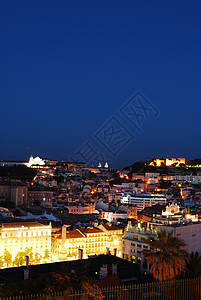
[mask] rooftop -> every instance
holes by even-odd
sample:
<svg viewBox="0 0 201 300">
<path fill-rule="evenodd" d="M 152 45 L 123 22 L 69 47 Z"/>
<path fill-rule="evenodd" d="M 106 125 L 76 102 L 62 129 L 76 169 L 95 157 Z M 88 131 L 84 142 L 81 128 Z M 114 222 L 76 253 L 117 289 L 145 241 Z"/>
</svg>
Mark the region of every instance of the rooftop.
<svg viewBox="0 0 201 300">
<path fill-rule="evenodd" d="M 77 275 L 81 276 L 86 275 L 84 276 L 94 277 L 95 279 L 99 279 L 99 271 L 103 264 L 108 264 L 108 275 L 111 275 L 112 271 L 112 264 L 117 264 L 117 276 L 122 280 L 135 277 L 135 281 L 141 279 L 140 271 L 138 265 L 120 258 L 110 255 L 100 255 L 95 257 L 81 260 L 52 263 L 37 265 L 29 265 L 29 271 L 30 279 L 35 279 L 47 275 L 51 272 L 57 272 L 68 269 L 71 270 L 73 269 Z M 0 269 L 0 283 L 14 282 L 18 282 L 23 280 L 24 276 L 24 266 L 20 267 L 10 268 Z"/>
<path fill-rule="evenodd" d="M 112 225 L 106 224 L 102 224 L 102 226 L 105 226 L 103 227 L 109 231 L 117 230 L 121 230 L 124 228 L 122 226 Z"/>
<path fill-rule="evenodd" d="M 177 223 L 169 224 L 165 225 L 167 224 L 165 224 L 161 226 L 170 227 L 175 227 L 190 226 L 201 225 L 201 222 L 190 222 L 186 221 L 186 222 Z"/>
<path fill-rule="evenodd" d="M 85 234 L 96 233 L 102 233 L 103 231 L 97 228 L 85 228 L 81 229 L 78 229 Z"/>
<path fill-rule="evenodd" d="M 31 222 L 19 221 L 21 222 L 17 222 L 3 223 L 1 224 L 1 228 L 14 228 L 29 227 L 39 227 L 44 226 L 44 225 L 38 222 Z"/>
<path fill-rule="evenodd" d="M 83 235 L 77 230 L 71 230 L 67 232 L 66 233 L 66 239 L 83 238 Z M 60 233 L 57 237 L 59 239 L 63 238 L 62 237 L 61 230 Z"/>
</svg>

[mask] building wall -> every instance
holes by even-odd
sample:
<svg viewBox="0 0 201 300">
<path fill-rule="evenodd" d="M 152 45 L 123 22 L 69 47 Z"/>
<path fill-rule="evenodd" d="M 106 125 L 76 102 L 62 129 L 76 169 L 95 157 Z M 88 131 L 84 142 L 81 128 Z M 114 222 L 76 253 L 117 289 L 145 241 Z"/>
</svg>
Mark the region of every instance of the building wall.
<svg viewBox="0 0 201 300">
<path fill-rule="evenodd" d="M 106 211 L 107 212 L 102 211 L 101 214 L 101 219 L 104 219 L 110 222 L 118 221 L 116 220 L 119 219 L 127 219 L 129 214 L 128 212 L 124 212 L 120 213 L 119 212 L 115 213 L 116 212 Z"/>
<path fill-rule="evenodd" d="M 145 240 L 149 238 L 148 237 L 152 236 L 156 236 L 157 235 L 150 232 L 145 232 L 141 229 L 136 229 L 133 227 L 127 229 L 127 232 L 126 230 L 122 239 L 122 258 L 132 262 L 134 263 L 138 263 L 143 271 L 147 273 L 149 273 L 149 265 L 146 265 L 143 260 L 143 255 L 142 251 L 145 250 L 150 250 L 150 248 L 148 244 L 147 244 Z"/>
<path fill-rule="evenodd" d="M 134 205 L 136 206 L 138 211 L 140 211 L 144 209 L 146 207 L 150 207 L 156 204 L 166 204 L 166 197 L 161 195 L 161 197 L 155 197 L 150 195 L 149 197 L 143 197 L 143 194 L 142 197 L 132 196 L 129 197 L 127 194 L 126 196 L 122 196 L 121 199 L 120 198 L 122 204 L 126 203 L 129 204 Z"/>
<path fill-rule="evenodd" d="M 85 237 L 69 238 L 67 233 L 65 244 L 64 242 L 64 249 L 62 249 L 62 238 L 57 236 L 59 235 L 58 234 L 54 234 L 52 237 L 52 246 L 51 244 L 52 250 L 52 257 L 53 261 L 58 261 L 63 260 L 62 253 L 63 250 L 65 259 L 69 259 L 67 258 L 71 257 L 76 259 L 78 254 L 78 248 L 85 249 Z"/>
<path fill-rule="evenodd" d="M 93 204 L 89 204 L 91 205 L 75 205 L 67 206 L 69 213 L 70 214 L 92 214 L 93 212 Z"/>
<path fill-rule="evenodd" d="M 162 226 L 158 227 L 158 230 L 163 229 L 169 232 L 169 231 L 173 231 L 174 232 L 174 236 L 184 240 L 187 246 L 186 245 L 186 249 L 188 252 L 189 253 L 198 251 L 198 252 L 201 256 L 201 223 L 189 223 L 185 225 L 183 225 L 183 224 L 175 226 Z"/>
<path fill-rule="evenodd" d="M 5 185 L 1 185 L 0 188 L 0 196 L 1 198 L 7 200 L 5 201 L 10 201 L 16 205 L 16 206 L 22 204 L 27 204 L 27 187 L 25 186 L 19 186 Z"/>
<path fill-rule="evenodd" d="M 0 256 L 4 255 L 5 250 L 8 250 L 12 255 L 13 261 L 18 252 L 25 251 L 26 248 L 32 248 L 33 256 L 37 253 L 44 255 L 46 249 L 51 252 L 51 225 L 45 225 L 35 222 L 23 222 L 21 223 L 5 223 L 1 225 L 0 230 Z"/>
<path fill-rule="evenodd" d="M 53 193 L 52 191 L 35 191 L 31 190 L 33 191 L 28 191 L 27 194 L 27 199 L 30 206 L 34 201 L 38 200 L 36 201 L 44 202 L 42 201 L 46 202 L 50 202 L 52 201 Z"/>
<path fill-rule="evenodd" d="M 135 206 L 129 206 L 128 212 L 129 210 L 129 214 L 128 218 L 135 219 L 137 219 L 137 207 Z"/>
<path fill-rule="evenodd" d="M 106 254 L 108 247 L 112 255 L 114 253 L 114 249 L 117 249 L 117 255 L 121 257 L 121 241 L 123 233 L 121 229 L 108 230 L 104 228 L 96 229 L 98 228 L 93 228 L 89 229 L 75 229 L 77 230 L 67 232 L 65 241 L 62 241 L 62 237 L 61 232 L 57 233 L 52 236 L 52 253 L 54 261 L 65 259 L 78 259 L 78 249 L 83 249 L 84 258 L 88 258 L 88 255 L 93 255 Z"/>
<path fill-rule="evenodd" d="M 121 245 L 123 234 L 123 229 L 121 228 L 116 227 L 118 226 L 107 224 L 108 225 L 104 225 L 100 224 L 98 228 L 99 228 L 105 232 L 107 237 L 107 246 L 113 254 L 115 248 L 117 252 L 116 251 L 117 256 L 121 257 Z"/>
</svg>

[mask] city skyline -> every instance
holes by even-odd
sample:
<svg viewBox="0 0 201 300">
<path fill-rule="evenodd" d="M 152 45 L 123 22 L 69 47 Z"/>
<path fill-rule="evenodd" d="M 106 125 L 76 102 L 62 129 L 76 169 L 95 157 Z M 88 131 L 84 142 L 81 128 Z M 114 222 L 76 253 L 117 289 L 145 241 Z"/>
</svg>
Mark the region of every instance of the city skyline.
<svg viewBox="0 0 201 300">
<path fill-rule="evenodd" d="M 199 38 L 201 21 L 199 14 L 201 4 L 196 1 L 191 2 L 170 1 L 166 2 L 152 1 L 107 1 L 83 1 L 57 3 L 53 1 L 43 2 L 12 1 L 0 3 L 1 65 L 1 140 L 0 159 L 26 160 L 31 155 L 69 161 L 82 146 L 90 142 L 97 151 L 104 155 L 113 167 L 122 167 L 137 161 L 161 156 L 195 158 L 200 158 L 201 142 L 197 135 L 200 126 L 199 113 L 201 107 L 200 96 L 201 61 L 200 57 L 201 43 Z M 121 109 L 139 90 L 158 111 L 158 116 L 143 120 L 140 132 L 123 114 Z M 128 130 L 128 142 L 114 154 L 100 142 L 100 137 L 95 134 L 111 120 L 115 119 Z"/>
<path fill-rule="evenodd" d="M 0 127 L 1 146 L 0 151 L 0 269 L 1 299 L 93 299 L 141 299 L 148 298 L 184 300 L 201 299 L 201 141 L 199 137 L 201 101 L 201 38 L 201 2 L 196 0 L 114 0 L 91 0 L 57 1 L 12 0 L 0 2 L 0 102 L 1 106 Z"/>
</svg>

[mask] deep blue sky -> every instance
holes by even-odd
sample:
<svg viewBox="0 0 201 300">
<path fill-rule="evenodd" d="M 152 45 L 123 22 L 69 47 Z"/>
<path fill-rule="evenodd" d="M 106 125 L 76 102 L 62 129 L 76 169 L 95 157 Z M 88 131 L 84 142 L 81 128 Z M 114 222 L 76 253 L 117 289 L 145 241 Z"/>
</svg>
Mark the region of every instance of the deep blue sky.
<svg viewBox="0 0 201 300">
<path fill-rule="evenodd" d="M 1 0 L 0 5 L 0 88 L 1 110 L 0 125 L 1 135 L 0 159 L 27 159 L 30 153 L 44 157 L 68 160 L 78 148 L 88 140 L 92 141 L 94 133 L 113 116 L 124 122 L 123 116 L 119 114 L 119 108 L 139 89 L 160 111 L 159 117 L 144 122 L 142 134 L 135 132 L 135 141 L 129 143 L 115 158 L 110 157 L 113 166 L 120 167 L 145 158 L 162 156 L 194 158 L 201 157 L 200 121 L 201 103 L 201 1 L 161 0 L 115 1 L 46 1 L 15 1 Z M 96 146 L 102 151 L 101 146 Z"/>
</svg>

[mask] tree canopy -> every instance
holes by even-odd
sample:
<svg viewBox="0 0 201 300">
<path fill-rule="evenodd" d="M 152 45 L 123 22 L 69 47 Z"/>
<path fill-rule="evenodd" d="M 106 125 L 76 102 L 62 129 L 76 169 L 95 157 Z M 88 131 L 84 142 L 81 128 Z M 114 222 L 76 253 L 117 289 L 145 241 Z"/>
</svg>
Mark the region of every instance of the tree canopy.
<svg viewBox="0 0 201 300">
<path fill-rule="evenodd" d="M 13 281 L 6 286 L 1 288 L 1 295 L 7 297 L 20 295 L 24 295 L 40 293 L 48 294 L 62 292 L 66 295 L 71 294 L 72 290 L 79 290 L 85 291 L 85 300 L 89 299 L 92 300 L 100 300 L 104 298 L 101 291 L 96 284 L 94 279 L 88 277 L 82 276 L 78 276 L 75 274 L 70 274 L 69 270 L 62 270 L 62 272 L 51 272 L 45 276 L 34 279 L 22 280 L 24 281 L 14 283 Z M 96 291 L 99 290 L 99 293 Z"/>
</svg>

